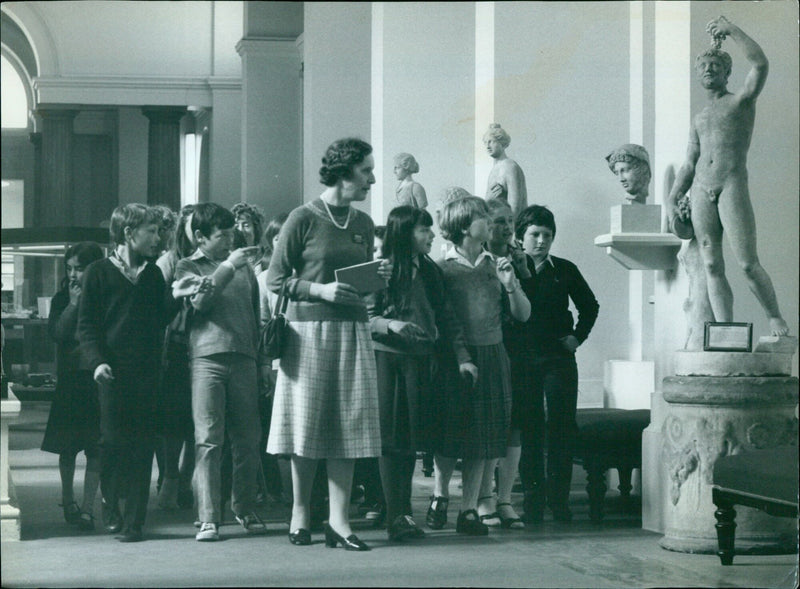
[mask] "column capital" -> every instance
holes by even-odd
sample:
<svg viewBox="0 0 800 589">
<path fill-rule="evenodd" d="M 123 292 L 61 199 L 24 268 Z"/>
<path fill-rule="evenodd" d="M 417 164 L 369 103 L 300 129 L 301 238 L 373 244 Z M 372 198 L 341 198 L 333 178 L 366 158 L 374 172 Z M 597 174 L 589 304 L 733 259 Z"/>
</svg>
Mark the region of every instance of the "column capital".
<svg viewBox="0 0 800 589">
<path fill-rule="evenodd" d="M 151 123 L 178 123 L 188 111 L 186 107 L 180 106 L 143 106 L 141 109 L 143 114 L 149 119 Z"/>
<path fill-rule="evenodd" d="M 200 131 L 200 133 L 206 132 L 210 124 L 211 118 L 211 114 L 210 110 L 206 109 L 199 109 L 195 110 L 191 110 L 190 113 L 194 119 L 195 127 L 195 132 Z"/>
</svg>

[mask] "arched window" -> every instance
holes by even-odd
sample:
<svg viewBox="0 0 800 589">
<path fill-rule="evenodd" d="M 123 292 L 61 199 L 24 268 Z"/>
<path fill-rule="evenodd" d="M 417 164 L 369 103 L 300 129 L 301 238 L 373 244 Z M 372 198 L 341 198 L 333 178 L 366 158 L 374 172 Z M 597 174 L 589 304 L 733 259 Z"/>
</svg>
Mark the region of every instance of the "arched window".
<svg viewBox="0 0 800 589">
<path fill-rule="evenodd" d="M 23 82 L 18 72 L 5 56 L 1 56 L 0 65 L 0 107 L 1 111 L 0 116 L 2 128 L 28 128 L 28 104 Z"/>
</svg>

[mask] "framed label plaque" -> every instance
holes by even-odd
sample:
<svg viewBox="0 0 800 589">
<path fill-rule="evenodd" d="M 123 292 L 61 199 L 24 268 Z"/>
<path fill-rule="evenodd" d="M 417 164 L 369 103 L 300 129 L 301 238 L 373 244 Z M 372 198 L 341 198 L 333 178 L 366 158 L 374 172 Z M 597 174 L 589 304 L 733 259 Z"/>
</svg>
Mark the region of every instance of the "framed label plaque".
<svg viewBox="0 0 800 589">
<path fill-rule="evenodd" d="M 727 351 L 750 352 L 752 349 L 752 323 L 720 322 L 705 322 L 704 345 L 704 351 Z"/>
</svg>

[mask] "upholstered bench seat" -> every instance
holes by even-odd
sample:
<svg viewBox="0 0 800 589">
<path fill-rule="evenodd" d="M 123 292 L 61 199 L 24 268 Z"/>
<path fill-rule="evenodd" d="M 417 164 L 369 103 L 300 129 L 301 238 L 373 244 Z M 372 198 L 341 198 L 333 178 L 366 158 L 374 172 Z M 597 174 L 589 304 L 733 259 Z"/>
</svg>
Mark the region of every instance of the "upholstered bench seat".
<svg viewBox="0 0 800 589">
<path fill-rule="evenodd" d="M 638 410 L 608 409 L 579 409 L 576 417 L 578 433 L 574 450 L 574 461 L 583 465 L 587 475 L 587 491 L 590 502 L 590 519 L 594 522 L 600 522 L 603 517 L 603 502 L 607 488 L 605 480 L 605 471 L 611 468 L 618 469 L 620 482 L 619 490 L 623 497 L 629 496 L 632 487 L 630 483 L 632 470 L 641 467 L 642 432 L 650 423 L 650 411 L 646 409 Z"/>
<path fill-rule="evenodd" d="M 798 446 L 789 445 L 754 451 L 725 457 L 716 461 L 714 468 L 712 491 L 712 499 L 717 508 L 715 513 L 719 547 L 718 554 L 723 565 L 731 565 L 734 553 L 735 530 L 736 526 L 734 505 L 743 505 L 759 509 L 771 515 L 783 517 L 798 517 Z"/>
</svg>

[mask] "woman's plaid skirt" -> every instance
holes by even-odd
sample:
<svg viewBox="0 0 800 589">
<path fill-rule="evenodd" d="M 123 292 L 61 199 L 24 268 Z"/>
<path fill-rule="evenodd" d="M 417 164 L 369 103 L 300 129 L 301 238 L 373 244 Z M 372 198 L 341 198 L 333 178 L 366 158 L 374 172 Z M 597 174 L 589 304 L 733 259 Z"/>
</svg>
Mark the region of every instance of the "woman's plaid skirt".
<svg viewBox="0 0 800 589">
<path fill-rule="evenodd" d="M 267 451 L 272 454 L 297 455 L 313 459 L 336 458 L 358 458 L 381 456 L 381 443 L 376 368 L 369 323 L 364 322 L 342 321 L 291 321 L 284 354 L 280 360 Z"/>
</svg>

